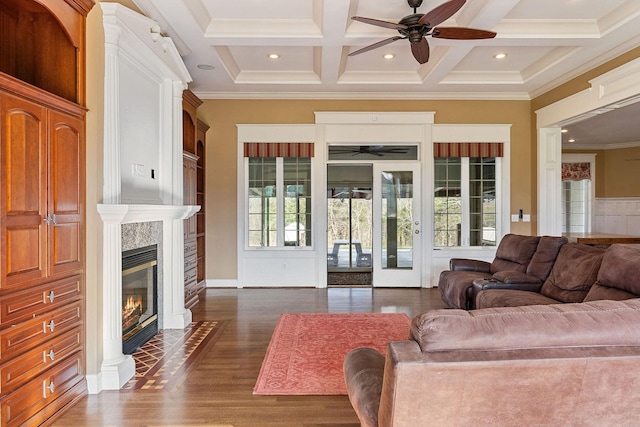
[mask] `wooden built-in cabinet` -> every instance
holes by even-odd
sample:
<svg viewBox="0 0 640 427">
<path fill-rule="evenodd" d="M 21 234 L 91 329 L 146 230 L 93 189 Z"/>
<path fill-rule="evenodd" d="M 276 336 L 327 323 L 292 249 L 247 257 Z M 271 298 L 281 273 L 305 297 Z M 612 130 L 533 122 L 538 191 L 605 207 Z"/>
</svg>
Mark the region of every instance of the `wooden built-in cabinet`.
<svg viewBox="0 0 640 427">
<path fill-rule="evenodd" d="M 185 205 L 198 205 L 202 208 L 199 213 L 185 220 L 184 227 L 184 261 L 185 293 L 185 307 L 189 308 L 198 303 L 199 297 L 205 289 L 204 274 L 204 186 L 204 134 L 209 127 L 197 119 L 197 109 L 203 102 L 187 89 L 183 94 L 183 201 Z"/>
<path fill-rule="evenodd" d="M 84 76 L 85 18 L 94 3 L 89 0 L 0 0 L 0 24 L 3 30 L 0 40 L 0 257 L 0 422 L 2 426 L 48 424 L 79 398 L 86 394 L 84 333 L 85 305 L 85 139 Z"/>
<path fill-rule="evenodd" d="M 196 178 L 196 203 L 201 207 L 196 216 L 197 263 L 197 280 L 199 293 L 202 293 L 206 287 L 205 260 L 206 233 L 205 228 L 205 152 L 206 133 L 210 126 L 198 119 L 197 126 L 197 130 L 196 153 L 197 157 Z"/>
</svg>

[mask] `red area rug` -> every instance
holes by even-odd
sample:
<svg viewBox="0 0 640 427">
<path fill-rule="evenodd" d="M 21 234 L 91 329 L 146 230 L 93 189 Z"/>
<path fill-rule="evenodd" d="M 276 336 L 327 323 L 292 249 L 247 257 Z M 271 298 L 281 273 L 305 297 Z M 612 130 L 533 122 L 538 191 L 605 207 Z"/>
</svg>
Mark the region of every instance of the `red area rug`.
<svg viewBox="0 0 640 427">
<path fill-rule="evenodd" d="M 282 314 L 271 338 L 253 393 L 257 395 L 333 395 L 346 394 L 342 365 L 345 355 L 353 348 L 365 346 L 375 348 L 385 354 L 387 342 L 407 339 L 411 320 L 404 314 Z"/>
</svg>

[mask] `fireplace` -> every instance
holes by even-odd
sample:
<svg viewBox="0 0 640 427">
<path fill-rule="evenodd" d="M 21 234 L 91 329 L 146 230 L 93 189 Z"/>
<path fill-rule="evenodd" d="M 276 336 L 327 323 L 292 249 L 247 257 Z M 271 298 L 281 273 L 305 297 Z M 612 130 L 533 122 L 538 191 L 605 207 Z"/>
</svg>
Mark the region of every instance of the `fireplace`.
<svg viewBox="0 0 640 427">
<path fill-rule="evenodd" d="M 122 255 L 122 342 L 123 354 L 131 354 L 156 334 L 158 329 L 157 248 L 157 244 L 141 248 L 124 251 Z"/>
</svg>

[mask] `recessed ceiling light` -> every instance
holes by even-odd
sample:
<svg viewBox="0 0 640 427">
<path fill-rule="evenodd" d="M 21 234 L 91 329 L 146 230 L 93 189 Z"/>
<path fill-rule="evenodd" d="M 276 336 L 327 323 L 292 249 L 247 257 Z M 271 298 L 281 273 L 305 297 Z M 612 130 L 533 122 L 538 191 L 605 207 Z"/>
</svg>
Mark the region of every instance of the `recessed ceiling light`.
<svg viewBox="0 0 640 427">
<path fill-rule="evenodd" d="M 505 53 L 499 53 L 493 56 L 495 57 L 493 58 L 498 59 L 503 59 L 507 57 L 507 54 Z"/>
<path fill-rule="evenodd" d="M 566 129 L 561 129 L 561 133 L 566 133 L 569 131 Z"/>
<path fill-rule="evenodd" d="M 200 64 L 196 67 L 202 70 L 211 70 L 215 69 L 215 67 L 209 64 Z"/>
<path fill-rule="evenodd" d="M 280 55 L 276 53 L 272 53 L 268 55 L 268 58 L 273 59 L 279 59 L 280 57 Z"/>
<path fill-rule="evenodd" d="M 575 141 L 575 139 L 572 138 L 567 141 L 570 143 L 576 142 Z"/>
<path fill-rule="evenodd" d="M 385 54 L 383 56 L 384 59 L 393 59 L 395 56 L 395 54 L 389 53 Z"/>
</svg>

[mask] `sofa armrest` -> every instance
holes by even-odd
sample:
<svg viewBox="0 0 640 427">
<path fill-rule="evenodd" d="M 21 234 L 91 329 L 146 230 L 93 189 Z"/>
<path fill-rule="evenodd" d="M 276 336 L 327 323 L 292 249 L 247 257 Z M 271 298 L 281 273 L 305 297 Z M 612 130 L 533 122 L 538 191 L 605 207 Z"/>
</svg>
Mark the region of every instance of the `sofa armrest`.
<svg viewBox="0 0 640 427">
<path fill-rule="evenodd" d="M 494 273 L 492 279 L 508 284 L 542 284 L 542 280 L 536 276 L 528 275 L 525 273 L 517 271 L 501 271 Z"/>
<path fill-rule="evenodd" d="M 489 262 L 479 260 L 467 259 L 456 258 L 452 258 L 450 261 L 450 271 L 470 271 L 483 272 L 490 273 L 490 269 L 491 265 Z"/>
<path fill-rule="evenodd" d="M 506 283 L 502 282 L 492 279 L 477 279 L 473 282 L 472 291 L 472 296 L 475 297 L 480 291 L 492 289 L 496 289 L 519 290 L 539 293 L 542 285 L 539 283 Z"/>
<path fill-rule="evenodd" d="M 343 367 L 344 375 L 349 399 L 363 427 L 378 427 L 378 414 L 382 389 L 385 362 L 385 358 L 381 353 L 374 349 L 365 347 L 362 347 L 351 350 L 345 357 Z"/>
</svg>

